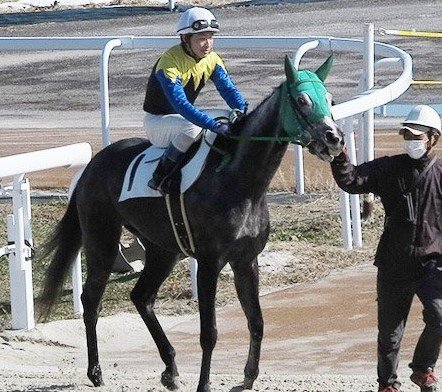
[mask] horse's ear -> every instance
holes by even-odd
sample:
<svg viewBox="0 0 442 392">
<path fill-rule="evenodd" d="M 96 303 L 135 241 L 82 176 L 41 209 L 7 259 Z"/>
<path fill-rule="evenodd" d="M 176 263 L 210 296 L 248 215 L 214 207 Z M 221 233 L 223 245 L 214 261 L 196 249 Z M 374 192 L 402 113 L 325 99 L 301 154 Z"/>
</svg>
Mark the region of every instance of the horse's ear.
<svg viewBox="0 0 442 392">
<path fill-rule="evenodd" d="M 286 55 L 285 58 L 285 72 L 287 80 L 289 84 L 296 83 L 298 79 L 298 72 L 296 68 L 294 67 L 293 63 L 288 55 Z"/>
<path fill-rule="evenodd" d="M 333 60 L 333 52 L 328 58 L 315 72 L 319 79 L 324 82 L 328 75 L 332 66 Z"/>
</svg>

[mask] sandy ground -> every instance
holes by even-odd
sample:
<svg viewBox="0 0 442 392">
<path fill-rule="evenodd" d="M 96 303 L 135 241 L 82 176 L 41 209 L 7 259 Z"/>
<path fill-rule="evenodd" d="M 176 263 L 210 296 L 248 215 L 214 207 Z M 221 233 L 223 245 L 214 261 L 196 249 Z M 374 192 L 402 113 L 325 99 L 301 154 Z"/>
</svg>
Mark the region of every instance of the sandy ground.
<svg viewBox="0 0 442 392">
<path fill-rule="evenodd" d="M 278 292 L 264 294 L 261 299 L 265 322 L 265 329 L 259 375 L 254 391 L 376 391 L 376 370 L 375 266 L 368 264 L 348 269 L 342 273 L 335 273 L 315 283 L 297 285 Z M 0 334 L 0 357 L 3 365 L 0 371 L 0 391 L 89 391 L 93 389 L 86 375 L 87 359 L 83 324 L 81 319 L 40 324 L 32 331 L 5 331 Z M 159 382 L 160 374 L 164 369 L 154 344 L 139 316 L 126 313 L 100 319 L 98 325 L 99 348 L 106 387 L 101 387 L 96 391 L 164 391 Z M 219 338 L 214 353 L 212 369 L 212 391 L 239 391 L 247 353 L 248 337 L 245 318 L 238 303 L 217 310 Z M 200 359 L 198 314 L 174 317 L 158 317 L 176 350 L 182 385 L 181 391 L 194 391 L 197 385 Z M 409 373 L 407 366 L 422 326 L 419 315 L 421 305 L 414 303 L 402 349 L 402 360 L 399 373 L 403 383 L 403 391 L 417 390 L 408 379 Z"/>
</svg>

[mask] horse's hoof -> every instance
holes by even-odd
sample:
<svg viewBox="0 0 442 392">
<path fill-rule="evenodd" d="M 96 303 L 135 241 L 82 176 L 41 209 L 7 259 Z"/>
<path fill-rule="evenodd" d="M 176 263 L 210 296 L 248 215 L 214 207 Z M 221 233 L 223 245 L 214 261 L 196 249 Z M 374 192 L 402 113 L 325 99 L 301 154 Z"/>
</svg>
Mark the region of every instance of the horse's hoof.
<svg viewBox="0 0 442 392">
<path fill-rule="evenodd" d="M 173 376 L 169 373 L 165 372 L 163 372 L 161 376 L 161 382 L 163 386 L 170 390 L 179 390 L 180 386 L 179 376 Z"/>
<path fill-rule="evenodd" d="M 209 384 L 204 384 L 206 385 L 198 385 L 197 392 L 209 392 L 211 391 L 210 386 Z"/>
<path fill-rule="evenodd" d="M 255 379 L 249 378 L 245 378 L 243 384 L 243 389 L 246 390 L 252 390 Z"/>
<path fill-rule="evenodd" d="M 100 365 L 95 365 L 88 370 L 87 375 L 88 377 L 95 387 L 103 386 L 104 384 L 102 377 L 102 373 L 101 370 Z"/>
</svg>

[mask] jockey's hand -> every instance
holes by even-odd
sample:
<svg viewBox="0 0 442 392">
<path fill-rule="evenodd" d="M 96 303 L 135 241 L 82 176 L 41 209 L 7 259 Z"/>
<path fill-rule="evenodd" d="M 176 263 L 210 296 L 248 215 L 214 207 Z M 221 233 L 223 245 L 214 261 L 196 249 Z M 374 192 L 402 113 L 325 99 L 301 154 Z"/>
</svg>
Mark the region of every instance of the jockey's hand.
<svg viewBox="0 0 442 392">
<path fill-rule="evenodd" d="M 232 133 L 231 132 L 230 126 L 229 124 L 224 122 L 218 121 L 214 128 L 211 130 L 215 133 L 219 135 L 221 135 L 225 137 L 229 137 Z"/>
<path fill-rule="evenodd" d="M 239 109 L 232 109 L 229 114 L 229 123 L 232 124 L 239 120 L 243 117 L 245 116 L 245 112 L 244 112 Z"/>
</svg>

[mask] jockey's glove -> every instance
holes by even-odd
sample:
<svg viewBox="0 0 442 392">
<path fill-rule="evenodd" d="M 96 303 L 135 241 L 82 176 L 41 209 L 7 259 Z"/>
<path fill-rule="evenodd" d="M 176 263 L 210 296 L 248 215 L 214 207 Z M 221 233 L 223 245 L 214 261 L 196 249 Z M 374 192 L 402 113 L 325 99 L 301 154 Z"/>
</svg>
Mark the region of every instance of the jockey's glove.
<svg viewBox="0 0 442 392">
<path fill-rule="evenodd" d="M 215 126 L 212 130 L 215 133 L 219 135 L 221 135 L 225 137 L 229 137 L 231 134 L 230 124 L 224 122 L 218 121 Z"/>
<path fill-rule="evenodd" d="M 245 116 L 245 112 L 244 112 L 239 109 L 232 109 L 229 114 L 229 123 L 232 124 L 239 120 L 243 117 Z"/>
</svg>

